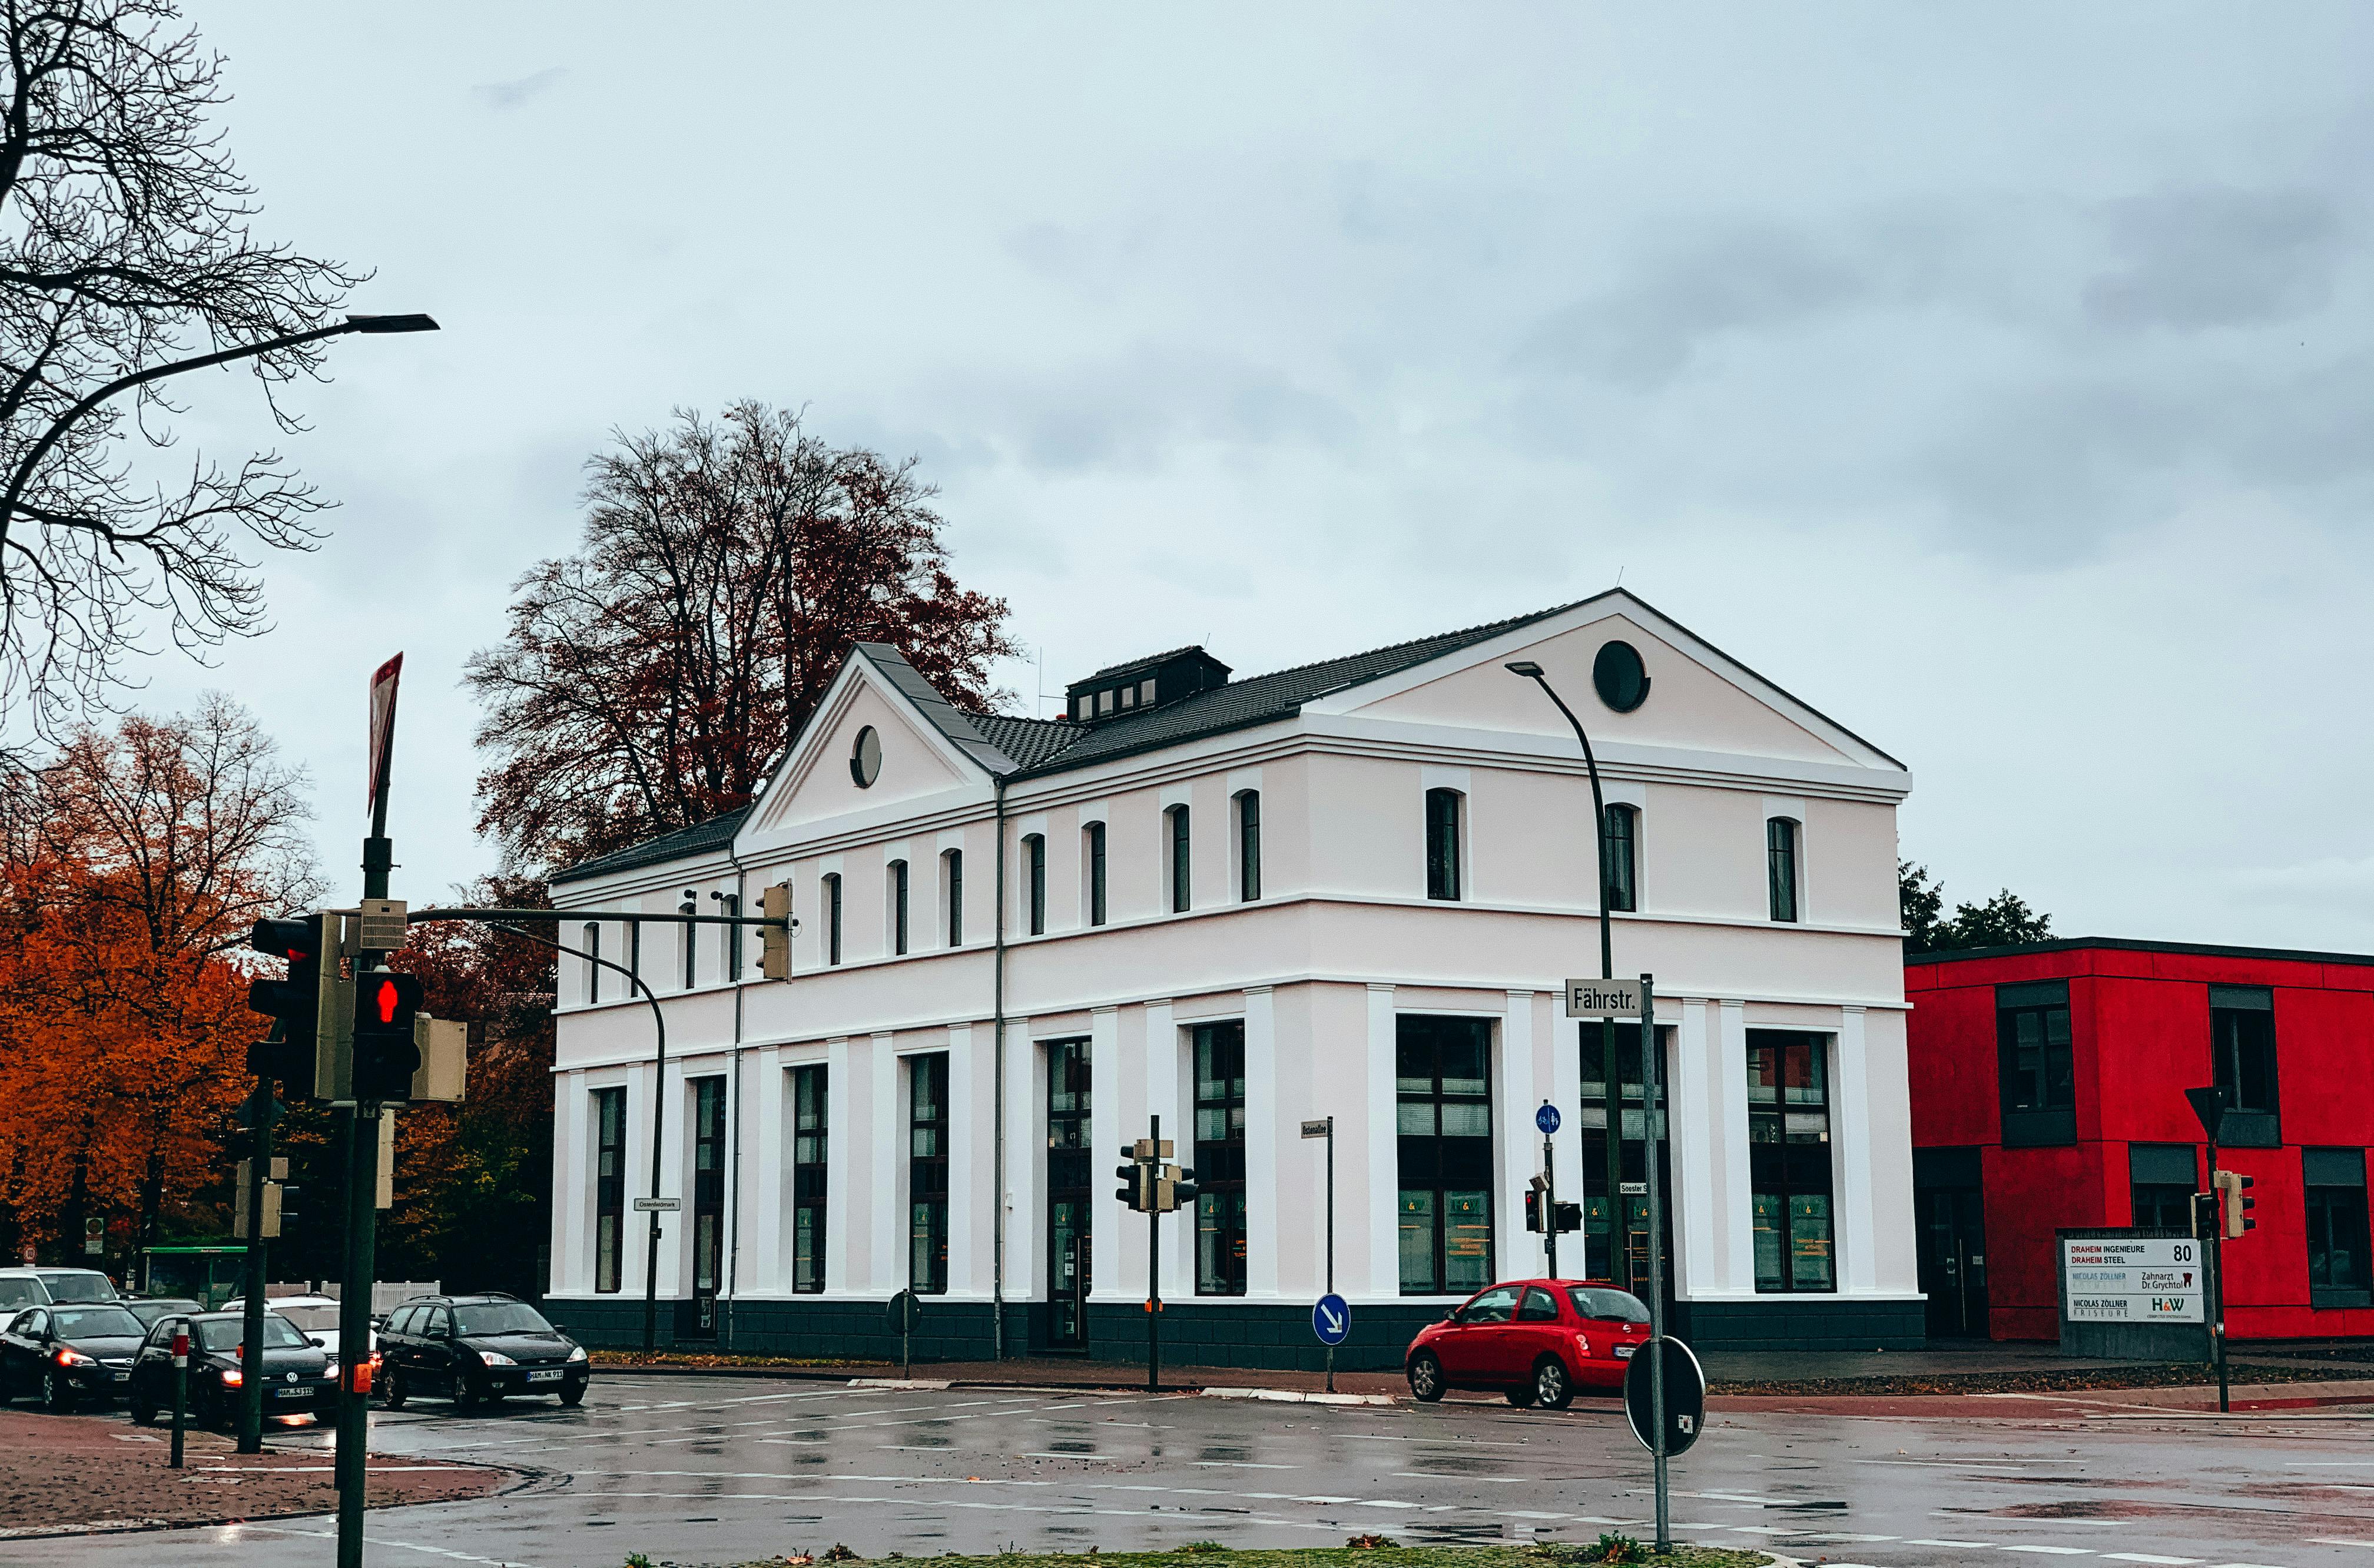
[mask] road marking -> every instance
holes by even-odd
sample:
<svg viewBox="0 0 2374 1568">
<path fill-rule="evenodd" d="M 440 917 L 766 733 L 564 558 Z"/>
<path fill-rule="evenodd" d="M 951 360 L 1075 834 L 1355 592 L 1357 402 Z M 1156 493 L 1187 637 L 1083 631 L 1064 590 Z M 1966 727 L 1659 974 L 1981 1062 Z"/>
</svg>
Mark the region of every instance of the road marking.
<svg viewBox="0 0 2374 1568">
<path fill-rule="evenodd" d="M 1955 1539 L 1922 1539 L 1906 1540 L 1905 1545 L 1962 1549 L 1990 1549 L 1994 1543 Z"/>
<path fill-rule="evenodd" d="M 1283 1470 L 1298 1469 L 1304 1467 L 1296 1465 L 1240 1461 L 1198 1461 L 1193 1463 L 1195 1468 L 1230 1468 Z"/>
<path fill-rule="evenodd" d="M 2092 1550 L 2044 1545 L 2004 1544 L 2000 1549 L 2009 1551 L 2050 1555 L 2095 1555 Z"/>
<path fill-rule="evenodd" d="M 418 1552 L 457 1561 L 491 1565 L 495 1568 L 524 1568 L 523 1564 L 508 1560 L 492 1558 L 415 1543 L 399 1541 L 366 1534 L 364 1539 L 369 1545 L 386 1549 Z M 241 1524 L 233 1527 L 262 1532 L 335 1540 L 335 1531 L 310 1530 L 254 1524 Z"/>
<path fill-rule="evenodd" d="M 2374 1540 L 2334 1538 L 2308 1538 L 2312 1544 L 2329 1544 L 2359 1548 L 2374 1548 Z"/>
<path fill-rule="evenodd" d="M 2149 1564 L 2168 1565 L 2171 1568 L 2198 1564 L 2205 1560 L 2141 1553 L 2104 1553 L 2105 1560 Z M 2368 1544 L 2364 1543 L 2340 1542 L 2333 1544 Z"/>
</svg>

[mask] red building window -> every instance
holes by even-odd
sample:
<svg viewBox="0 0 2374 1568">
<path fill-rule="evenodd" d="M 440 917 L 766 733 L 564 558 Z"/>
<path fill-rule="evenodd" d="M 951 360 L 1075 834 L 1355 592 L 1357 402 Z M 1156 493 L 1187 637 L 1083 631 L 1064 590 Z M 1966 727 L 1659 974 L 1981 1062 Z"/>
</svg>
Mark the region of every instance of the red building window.
<svg viewBox="0 0 2374 1568">
<path fill-rule="evenodd" d="M 2227 1112 L 2220 1127 L 2220 1142 L 2228 1148 L 2275 1148 L 2281 1145 L 2274 1023 L 2272 991 L 2265 987 L 2214 985 L 2209 987 L 2215 1083 L 2226 1092 Z"/>
<path fill-rule="evenodd" d="M 2073 1039 L 2066 982 L 2052 982 L 1996 986 L 1997 1028 L 2004 1146 L 2017 1147 L 2074 1144 L 2076 1140 Z"/>
</svg>

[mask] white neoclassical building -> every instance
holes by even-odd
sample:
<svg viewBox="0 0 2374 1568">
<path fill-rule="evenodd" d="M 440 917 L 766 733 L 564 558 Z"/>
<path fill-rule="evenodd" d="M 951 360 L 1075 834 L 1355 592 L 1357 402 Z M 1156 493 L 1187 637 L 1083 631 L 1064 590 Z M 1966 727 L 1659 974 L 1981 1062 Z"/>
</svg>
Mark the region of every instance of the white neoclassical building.
<svg viewBox="0 0 2374 1568">
<path fill-rule="evenodd" d="M 657 1068 L 652 1009 L 614 973 L 564 960 L 556 1084 L 555 1311 L 599 1343 L 640 1336 L 654 1120 L 668 1215 L 656 1273 L 664 1334 L 746 1350 L 824 1356 L 883 1353 L 886 1299 L 910 1285 L 926 1297 L 919 1355 L 1143 1354 L 1149 1244 L 1161 1247 L 1166 1360 L 1261 1366 L 1312 1363 L 1310 1306 L 1326 1279 L 1325 1142 L 1299 1136 L 1305 1120 L 1335 1118 L 1335 1284 L 1355 1308 L 1346 1365 L 1395 1365 L 1413 1329 L 1488 1280 L 1545 1271 L 1521 1197 L 1544 1157 L 1536 1108 L 1561 1109 L 1552 1156 L 1560 1197 L 1586 1198 L 1588 1235 L 1563 1237 L 1562 1273 L 1609 1272 L 1605 1088 L 1599 1028 L 1562 1017 L 1561 980 L 1597 973 L 1599 904 L 1588 778 L 1567 721 L 1509 662 L 1534 660 L 1590 730 L 1609 802 L 1615 970 L 1653 973 L 1666 1107 L 1670 1279 L 1679 1332 L 1709 1345 L 1918 1343 L 1895 819 L 1910 777 L 1895 760 L 1621 590 L 1539 613 L 1246 679 L 1195 647 L 1111 667 L 1072 687 L 1062 721 L 958 712 L 888 646 L 860 645 L 755 803 L 740 813 L 577 867 L 554 883 L 570 941 L 633 968 L 666 1014 L 667 1060 Z M 1117 1151 L 1157 1118 L 1203 1183 L 1194 1211 L 1150 1223 L 1115 1200 Z M 760 977 L 758 942 L 634 916 L 758 909 L 762 889 L 788 882 L 798 927 L 789 981 Z M 1624 1179 L 1644 1176 L 1637 1025 L 1617 1038 Z M 1619 1266 L 1646 1257 L 1639 1201 L 1618 1189 Z"/>
</svg>

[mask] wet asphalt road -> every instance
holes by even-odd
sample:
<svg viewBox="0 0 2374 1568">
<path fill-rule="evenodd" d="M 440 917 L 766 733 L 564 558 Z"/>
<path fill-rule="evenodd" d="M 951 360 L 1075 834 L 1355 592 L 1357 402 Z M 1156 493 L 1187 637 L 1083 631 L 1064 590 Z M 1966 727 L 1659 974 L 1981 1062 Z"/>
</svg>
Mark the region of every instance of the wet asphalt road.
<svg viewBox="0 0 2374 1568">
<path fill-rule="evenodd" d="M 375 1448 L 388 1456 L 490 1461 L 531 1472 L 531 1484 L 506 1496 L 373 1514 L 369 1562 L 388 1566 L 454 1562 L 614 1568 L 634 1550 L 676 1562 L 728 1563 L 844 1542 L 866 1556 L 1184 1545 L 1331 1545 L 1369 1530 L 1409 1543 L 1593 1539 L 1603 1528 L 1649 1535 L 1650 1467 L 1612 1402 L 1587 1398 L 1566 1413 L 1520 1412 L 1495 1401 L 1349 1408 L 1071 1391 L 860 1389 L 828 1384 L 625 1375 L 603 1380 L 579 1410 L 535 1399 L 459 1419 L 435 1400 L 374 1418 Z M 1674 1466 L 1676 1537 L 1881 1568 L 2040 1560 L 2310 1568 L 2374 1562 L 2374 1414 L 2304 1413 L 2225 1419 L 2173 1416 L 2097 1397 L 1999 1399 L 1999 1417 L 1714 1412 L 1699 1447 Z M 326 1520 L 289 1520 L 186 1531 L 0 1542 L 0 1565 L 293 1568 L 326 1561 Z M 329 1441 L 301 1429 L 278 1441 Z"/>
</svg>

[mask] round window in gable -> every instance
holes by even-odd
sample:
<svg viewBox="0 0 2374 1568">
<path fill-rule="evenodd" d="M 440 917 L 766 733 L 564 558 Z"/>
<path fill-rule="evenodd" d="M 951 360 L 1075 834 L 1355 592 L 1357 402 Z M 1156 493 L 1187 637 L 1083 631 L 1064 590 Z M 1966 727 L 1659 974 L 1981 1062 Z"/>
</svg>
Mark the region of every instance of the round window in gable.
<svg viewBox="0 0 2374 1568">
<path fill-rule="evenodd" d="M 878 778 L 881 768 L 881 747 L 879 737 L 875 728 L 869 725 L 862 728 L 856 737 L 850 761 L 850 768 L 853 781 L 859 788 L 869 788 Z"/>
<path fill-rule="evenodd" d="M 1642 704 L 1651 685 L 1638 650 L 1623 641 L 1611 641 L 1604 644 L 1595 657 L 1592 673 L 1594 688 L 1605 705 L 1618 713 L 1630 713 Z"/>
</svg>

